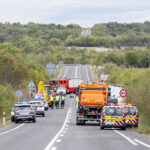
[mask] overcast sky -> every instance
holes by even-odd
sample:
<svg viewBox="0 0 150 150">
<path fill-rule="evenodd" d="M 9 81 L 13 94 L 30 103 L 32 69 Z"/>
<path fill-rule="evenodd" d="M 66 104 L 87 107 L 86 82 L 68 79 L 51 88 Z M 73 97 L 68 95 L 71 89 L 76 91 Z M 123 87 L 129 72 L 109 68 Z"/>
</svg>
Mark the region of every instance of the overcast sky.
<svg viewBox="0 0 150 150">
<path fill-rule="evenodd" d="M 128 23 L 133 22 L 139 22 L 150 21 L 150 0 L 0 0 L 0 22 L 4 23 L 7 22 L 19 22 L 25 24 L 29 22 L 42 23 L 47 24 L 51 23 L 62 24 L 67 24 L 74 23 L 79 24 L 84 27 L 90 27 L 97 23 L 103 23 L 115 21 L 120 22 L 124 22 Z"/>
</svg>

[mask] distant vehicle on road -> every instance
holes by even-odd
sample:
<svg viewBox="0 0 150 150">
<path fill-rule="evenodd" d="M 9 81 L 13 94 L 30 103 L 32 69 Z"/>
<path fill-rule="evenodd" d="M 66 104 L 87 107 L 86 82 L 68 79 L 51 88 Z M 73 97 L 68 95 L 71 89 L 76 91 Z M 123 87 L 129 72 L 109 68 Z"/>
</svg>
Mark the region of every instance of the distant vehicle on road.
<svg viewBox="0 0 150 150">
<path fill-rule="evenodd" d="M 56 92 L 58 96 L 60 94 L 66 95 L 66 88 L 63 86 L 59 86 L 61 87 L 58 87 Z"/>
<path fill-rule="evenodd" d="M 15 111 L 14 112 L 14 117 L 15 123 L 18 123 L 20 121 L 27 121 L 25 120 L 29 121 L 33 121 L 34 124 L 36 121 L 36 115 L 34 109 L 31 104 L 18 104 L 18 105 Z"/>
<path fill-rule="evenodd" d="M 30 101 L 29 103 L 33 106 L 35 111 L 36 115 L 43 115 L 41 116 L 45 117 L 45 110 L 42 102 L 40 101 Z"/>
<path fill-rule="evenodd" d="M 126 125 L 130 127 L 138 127 L 138 111 L 137 107 L 133 106 L 126 105 L 124 106 L 126 118 Z"/>
<path fill-rule="evenodd" d="M 101 114 L 100 128 L 102 129 L 107 128 L 122 128 L 120 129 L 124 130 L 126 129 L 125 114 L 124 107 L 122 106 L 104 106 Z"/>
<path fill-rule="evenodd" d="M 54 79 L 49 81 L 49 83 L 51 90 L 55 89 L 61 86 L 63 86 L 67 89 L 67 93 L 72 93 L 72 92 L 76 93 L 77 89 L 81 82 L 82 83 L 83 83 L 83 79 L 75 78 L 71 78 L 73 79 Z"/>
</svg>

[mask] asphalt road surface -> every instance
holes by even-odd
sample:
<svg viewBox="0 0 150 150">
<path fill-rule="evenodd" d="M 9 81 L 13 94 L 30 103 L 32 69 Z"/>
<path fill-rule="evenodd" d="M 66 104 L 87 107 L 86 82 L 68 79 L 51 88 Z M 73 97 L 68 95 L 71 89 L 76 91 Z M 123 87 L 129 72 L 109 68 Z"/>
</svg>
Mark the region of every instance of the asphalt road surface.
<svg viewBox="0 0 150 150">
<path fill-rule="evenodd" d="M 56 109 L 52 110 L 49 109 L 46 113 L 46 117 L 37 117 L 37 123 L 20 123 L 18 124 L 12 123 L 3 128 L 0 129 L 0 150 L 145 150 L 150 149 L 150 136 L 144 135 L 139 134 L 130 129 L 124 131 L 117 129 L 116 130 L 112 129 L 101 130 L 98 124 L 94 122 L 89 122 L 84 126 L 76 126 L 76 120 L 75 116 L 76 112 L 75 105 L 75 97 L 70 97 L 70 95 L 67 95 L 65 108 L 57 110 Z M 87 66 L 83 66 L 79 65 L 77 66 L 66 66 L 62 72 L 59 78 L 84 78 L 84 82 L 94 81 L 94 78 L 90 68 Z"/>
</svg>

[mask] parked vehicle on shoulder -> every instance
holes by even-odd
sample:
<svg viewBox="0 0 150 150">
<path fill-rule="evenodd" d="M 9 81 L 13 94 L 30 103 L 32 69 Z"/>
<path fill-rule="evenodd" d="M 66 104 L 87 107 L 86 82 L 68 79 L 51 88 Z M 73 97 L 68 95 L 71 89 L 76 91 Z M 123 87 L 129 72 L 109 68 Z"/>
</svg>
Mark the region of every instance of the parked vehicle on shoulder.
<svg viewBox="0 0 150 150">
<path fill-rule="evenodd" d="M 14 112 L 14 117 L 15 123 L 18 123 L 20 121 L 33 121 L 34 124 L 36 121 L 36 117 L 34 109 L 31 104 L 18 104 L 18 105 L 15 111 Z"/>
<path fill-rule="evenodd" d="M 126 125 L 130 127 L 138 127 L 138 111 L 137 107 L 133 106 L 126 105 L 124 106 L 126 118 Z"/>
<path fill-rule="evenodd" d="M 34 107 L 34 108 L 36 115 L 40 115 L 44 117 L 45 117 L 45 109 L 43 103 L 41 101 L 37 101 L 36 100 L 28 102 Z"/>
<path fill-rule="evenodd" d="M 122 130 L 126 130 L 125 114 L 124 107 L 122 106 L 104 106 L 101 114 L 101 118 L 100 127 L 101 129 L 108 128 L 121 128 Z"/>
</svg>

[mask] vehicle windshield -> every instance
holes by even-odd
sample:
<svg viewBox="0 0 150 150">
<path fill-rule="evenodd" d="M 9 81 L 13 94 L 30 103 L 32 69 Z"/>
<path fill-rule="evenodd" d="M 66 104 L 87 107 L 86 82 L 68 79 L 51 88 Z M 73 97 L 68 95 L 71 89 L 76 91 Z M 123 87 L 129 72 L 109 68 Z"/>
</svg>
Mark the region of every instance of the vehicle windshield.
<svg viewBox="0 0 150 150">
<path fill-rule="evenodd" d="M 21 110 L 27 110 L 31 108 L 31 105 L 21 105 L 17 107 Z"/>
<path fill-rule="evenodd" d="M 64 90 L 66 88 L 62 86 L 61 86 L 57 88 L 59 89 L 57 90 Z"/>
<path fill-rule="evenodd" d="M 55 80 L 52 81 L 52 80 L 48 83 L 51 85 L 58 85 L 59 83 L 59 81 Z"/>
<path fill-rule="evenodd" d="M 136 109 L 134 108 L 129 108 L 125 107 L 125 114 L 128 115 L 136 115 Z"/>
<path fill-rule="evenodd" d="M 123 112 L 122 108 L 117 108 L 113 107 L 115 108 L 106 108 L 105 115 L 111 116 L 115 115 L 116 116 L 122 116 L 123 114 Z"/>
</svg>

